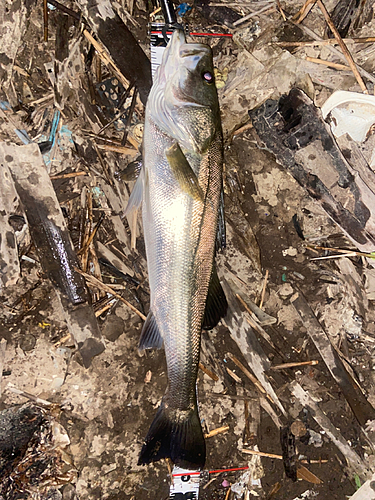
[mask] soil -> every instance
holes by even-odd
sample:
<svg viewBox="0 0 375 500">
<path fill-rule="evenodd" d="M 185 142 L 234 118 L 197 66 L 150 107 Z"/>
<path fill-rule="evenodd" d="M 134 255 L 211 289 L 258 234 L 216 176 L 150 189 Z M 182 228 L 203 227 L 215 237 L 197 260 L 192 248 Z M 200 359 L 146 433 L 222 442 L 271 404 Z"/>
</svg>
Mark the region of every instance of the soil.
<svg viewBox="0 0 375 500">
<path fill-rule="evenodd" d="M 267 270 L 263 310 L 277 321 L 263 328 L 273 343 L 257 333 L 257 338 L 271 365 L 318 360 L 319 364 L 278 370 L 269 370 L 267 374 L 288 416 L 284 417 L 276 410 L 285 427 L 300 420 L 307 431 L 296 438 L 297 457 L 320 481 L 319 485 L 301 478 L 295 481 L 286 476 L 282 459 L 246 455 L 240 449 L 251 448 L 282 456 L 280 430 L 262 406 L 255 386 L 228 356 L 228 352 L 247 364 L 224 319 L 214 330 L 203 334 L 207 348 L 201 356 L 202 365 L 218 374 L 216 381 L 200 369 L 197 383 L 201 418 L 205 432 L 227 425 L 228 431 L 207 439 L 206 471 L 250 467 L 254 471 L 245 498 L 345 500 L 357 490 L 359 478 L 347 467 L 346 459 L 307 410 L 289 391 L 289 384 L 296 379 L 308 392 L 358 455 L 372 464 L 372 454 L 361 428 L 309 336 L 290 299 L 297 290 L 302 293 L 336 347 L 341 350 L 358 383 L 371 403 L 375 403 L 373 354 L 375 338 L 373 301 L 367 298 L 364 282 L 370 266 L 362 257 L 350 257 L 360 290 L 346 280 L 336 260 L 312 260 L 325 252 L 309 249 L 307 245 L 354 248 L 323 210 L 266 151 L 261 149 L 255 131 L 250 128 L 232 137 L 228 132 L 225 144 L 225 208 L 227 228 L 227 248 L 217 255 L 219 276 L 233 279 L 243 299 L 259 303 Z M 118 299 L 98 317 L 106 348 L 86 370 L 78 361 L 54 288 L 39 266 L 37 250 L 26 240 L 19 248 L 28 259 L 21 261 L 21 278 L 0 296 L 0 339 L 7 340 L 1 385 L 0 411 L 26 403 L 25 394 L 16 394 L 15 388 L 32 395 L 31 403 L 41 406 L 51 422 L 58 422 L 69 438 L 70 446 L 61 445 L 58 463 L 69 464 L 71 475 L 32 482 L 30 478 L 21 481 L 17 498 L 99 500 L 163 500 L 169 498 L 170 478 L 166 461 L 147 466 L 137 466 L 139 452 L 167 383 L 164 351 L 148 351 L 141 357 L 137 347 L 143 320 Z M 82 60 L 77 60 L 79 80 L 70 84 L 71 94 L 64 94 L 62 117 L 64 128 L 58 145 L 51 151 L 50 176 L 71 170 L 84 170 L 87 175 L 69 178 L 55 186 L 74 243 L 78 245 L 83 193 L 92 192 L 94 226 L 102 213 L 110 214 L 103 203 L 111 183 L 110 207 L 114 213 L 113 193 L 118 193 L 118 207 L 127 199 L 133 184 L 117 180 L 114 175 L 132 159 L 116 153 L 104 152 L 100 161 L 89 134 L 93 118 L 84 116 L 76 101 L 80 86 L 88 96 L 88 85 Z M 63 15 L 57 10 L 49 11 L 49 42 L 43 42 L 43 6 L 32 4 L 14 64 L 28 73 L 14 71 L 12 84 L 20 106 L 14 112 L 32 138 L 49 135 L 54 109 L 53 100 L 40 105 L 34 102 L 54 90 L 44 63 L 54 61 L 56 31 Z M 103 282 L 122 286 L 119 293 L 142 313 L 147 315 L 149 298 L 145 249 L 141 230 L 138 236 L 136 251 L 130 249 L 130 229 L 125 218 L 121 223 L 129 241 L 122 240 L 110 215 L 104 219 L 93 241 L 108 245 L 135 274 L 126 281 L 104 265 L 100 266 Z M 227 490 L 249 472 L 241 470 L 202 474 L 199 499 L 206 500 L 242 498 Z M 218 42 L 213 51 L 222 71 L 226 65 L 235 73 L 239 48 L 231 41 Z M 141 25 L 133 29 L 147 51 L 146 12 L 137 5 L 133 16 Z M 68 35 L 71 49 L 77 41 L 85 55 L 89 45 L 79 36 L 79 24 L 71 19 Z M 9 122 L 1 121 L 0 139 L 19 143 Z M 194 10 L 189 22 L 214 27 L 198 8 Z M 90 289 L 95 307 L 106 294 Z M 113 111 L 97 104 L 106 122 L 113 116 Z M 134 124 L 143 120 L 143 107 L 138 103 Z M 108 138 L 120 139 L 122 131 L 112 126 Z M 53 408 L 34 401 L 36 396 L 53 404 Z M 227 373 L 226 366 L 238 377 L 237 381 Z M 224 131 L 229 127 L 223 113 Z M 110 76 L 103 67 L 103 80 Z M 110 182 L 102 166 L 105 162 Z"/>
</svg>

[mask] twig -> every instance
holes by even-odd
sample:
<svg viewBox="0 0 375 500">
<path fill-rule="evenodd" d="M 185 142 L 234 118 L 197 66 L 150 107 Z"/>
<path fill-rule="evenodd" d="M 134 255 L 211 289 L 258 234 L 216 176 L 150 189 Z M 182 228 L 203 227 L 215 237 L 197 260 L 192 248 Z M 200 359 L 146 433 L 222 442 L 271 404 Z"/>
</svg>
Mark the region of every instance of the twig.
<svg viewBox="0 0 375 500">
<path fill-rule="evenodd" d="M 317 360 L 311 360 L 313 361 L 297 362 L 293 362 L 276 365 L 273 366 L 269 369 L 276 370 L 280 370 L 294 367 L 305 366 L 313 366 L 318 364 L 320 362 Z"/>
<path fill-rule="evenodd" d="M 311 250 L 315 251 L 319 250 L 332 251 L 342 254 L 342 256 L 360 256 L 373 259 L 375 258 L 375 253 L 357 252 L 359 251 L 351 250 L 353 251 L 335 248 L 318 246 L 314 245 L 306 245 L 306 248 L 308 248 Z M 333 256 L 330 257 L 339 257 L 335 255 Z M 310 260 L 316 260 L 316 258 L 314 258 Z"/>
<path fill-rule="evenodd" d="M 91 270 L 91 274 L 93 275 L 100 280 L 102 279 L 101 269 L 100 267 L 99 260 L 96 253 L 96 249 L 94 245 L 90 244 L 88 248 L 89 248 L 89 260 L 92 266 L 93 266 L 93 270 Z M 95 227 L 93 232 L 97 232 L 96 231 L 99 226 L 101 221 L 99 220 L 97 225 Z M 103 212 L 100 217 L 102 221 L 104 219 L 105 213 Z"/>
<path fill-rule="evenodd" d="M 236 383 L 241 383 L 242 381 L 242 379 L 235 373 L 230 369 L 227 366 L 226 369 L 227 372 L 233 379 Z"/>
<path fill-rule="evenodd" d="M 87 176 L 88 174 L 87 172 L 83 171 L 80 171 L 76 172 L 72 172 L 64 174 L 59 174 L 51 176 L 50 177 L 51 180 L 60 179 L 72 178 L 80 176 Z"/>
<path fill-rule="evenodd" d="M 266 457 L 274 459 L 282 460 L 283 459 L 282 455 L 273 454 L 259 451 L 256 450 L 244 449 L 239 450 L 243 453 L 248 454 Z M 318 460 L 302 460 L 299 462 L 306 464 L 318 464 L 327 463 L 330 461 L 325 459 L 324 460 L 320 459 Z"/>
<path fill-rule="evenodd" d="M 136 103 L 137 95 L 137 90 L 138 89 L 134 88 L 133 93 L 131 104 L 128 113 L 127 119 L 126 121 L 124 133 L 121 143 L 122 146 L 125 146 L 126 142 L 127 142 L 128 134 L 131 122 L 135 107 Z"/>
<path fill-rule="evenodd" d="M 233 354 L 229 353 L 227 353 L 227 357 L 232 360 L 241 371 L 246 375 L 262 394 L 268 397 L 272 403 L 274 403 L 272 399 L 267 393 L 267 392 L 263 387 L 256 377 L 250 373 L 247 369 Z"/>
<path fill-rule="evenodd" d="M 115 301 L 113 298 L 114 297 L 109 297 L 105 304 L 101 306 L 101 308 L 95 311 L 95 316 L 98 317 L 109 309 L 114 305 Z"/>
<path fill-rule="evenodd" d="M 330 461 L 326 459 L 319 459 L 317 460 L 302 460 L 299 462 L 306 464 L 318 464 L 327 463 Z"/>
<path fill-rule="evenodd" d="M 231 138 L 232 139 L 237 136 L 248 130 L 252 129 L 253 127 L 252 123 L 247 123 L 233 132 Z"/>
<path fill-rule="evenodd" d="M 319 257 L 310 259 L 310 261 L 325 260 L 330 259 L 334 259 L 346 257 L 353 257 L 358 255 L 358 253 L 356 252 L 348 252 L 350 253 L 341 254 L 326 256 Z M 374 258 L 374 256 L 371 256 L 371 258 Z"/>
<path fill-rule="evenodd" d="M 161 7 L 156 8 L 152 13 L 150 13 L 149 17 L 150 15 L 150 18 L 154 17 L 155 15 L 161 11 Z"/>
<path fill-rule="evenodd" d="M 258 331 L 271 346 L 275 351 L 277 350 L 270 336 L 263 328 L 254 318 L 255 313 L 252 312 L 245 301 L 242 298 L 239 294 L 236 294 L 236 297 L 246 310 L 248 313 L 250 317 L 247 318 L 248 321 L 251 327 Z"/>
<path fill-rule="evenodd" d="M 1 383 L 4 366 L 5 356 L 6 350 L 6 346 L 7 342 L 6 339 L 1 339 L 0 344 L 0 398 L 1 396 Z"/>
<path fill-rule="evenodd" d="M 243 453 L 248 454 L 266 457 L 276 459 L 282 460 L 283 459 L 282 455 L 273 454 L 259 451 L 256 450 L 244 449 L 239 450 Z"/>
<path fill-rule="evenodd" d="M 54 95 L 55 94 L 51 93 L 39 99 L 32 101 L 31 101 L 27 104 L 30 106 L 35 106 L 35 105 L 43 103 L 47 101 L 51 101 L 54 99 Z"/>
<path fill-rule="evenodd" d="M 75 19 L 79 21 L 83 21 L 81 14 L 70 9 L 64 5 L 55 0 L 47 0 L 49 4 L 50 4 L 63 12 L 69 15 Z"/>
<path fill-rule="evenodd" d="M 207 439 L 223 433 L 228 431 L 229 430 L 229 426 L 223 426 L 218 428 L 217 428 L 204 435 L 204 438 Z"/>
<path fill-rule="evenodd" d="M 136 28 L 141 29 L 141 26 L 131 14 L 130 12 L 129 12 L 125 9 L 123 9 L 122 12 L 125 16 Z"/>
<path fill-rule="evenodd" d="M 351 69 L 349 66 L 324 60 L 307 56 L 306 57 L 307 61 L 322 65 L 336 69 L 341 70 L 351 71 Z"/>
<path fill-rule="evenodd" d="M 93 143 L 92 143 L 96 152 L 100 163 L 104 173 L 104 175 L 109 185 L 113 187 L 114 183 L 103 157 L 99 150 L 98 146 L 94 140 Z"/>
<path fill-rule="evenodd" d="M 128 155 L 133 156 L 137 156 L 139 153 L 139 151 L 131 148 L 118 145 L 119 146 L 115 145 L 103 144 L 104 145 L 97 144 L 98 149 L 100 149 L 106 151 L 110 151 Z"/>
<path fill-rule="evenodd" d="M 218 478 L 214 477 L 209 480 L 211 481 L 209 481 L 203 486 L 203 490 L 205 489 L 217 479 Z"/>
<path fill-rule="evenodd" d="M 261 2 L 259 1 L 255 2 L 255 6 L 254 8 L 254 4 L 242 2 L 241 3 L 237 2 L 210 2 L 207 6 L 214 7 L 239 7 L 244 8 L 247 10 L 255 11 L 258 7 L 259 5 L 272 4 L 274 0 L 269 0 Z"/>
<path fill-rule="evenodd" d="M 280 0 L 276 0 L 278 8 L 282 16 L 284 21 L 287 21 L 287 18 L 283 10 L 281 5 Z"/>
<path fill-rule="evenodd" d="M 323 481 L 305 467 L 301 465 L 297 468 L 297 477 L 298 479 L 302 479 L 311 483 L 316 484 L 321 484 L 322 482 Z"/>
<path fill-rule="evenodd" d="M 251 18 L 256 16 L 269 10 L 272 11 L 276 10 L 275 9 L 275 7 L 271 7 L 268 5 L 266 5 L 266 6 L 256 12 L 253 12 L 239 19 L 233 23 L 233 26 L 237 26 L 243 23 Z"/>
<path fill-rule="evenodd" d="M 341 49 L 349 64 L 349 65 L 353 72 L 364 94 L 369 94 L 366 87 L 354 61 L 348 49 L 343 41 L 341 37 L 330 17 L 330 16 L 323 3 L 322 0 L 317 0 L 317 3 L 323 14 L 325 18 L 328 25 L 333 33 L 339 44 Z"/>
<path fill-rule="evenodd" d="M 309 36 L 315 40 L 321 42 L 324 40 L 312 30 L 302 24 L 299 25 L 300 30 L 301 29 Z M 375 83 L 375 77 L 360 66 L 357 63 L 357 66 L 358 70 L 361 75 L 366 77 L 371 82 Z M 341 60 L 346 61 L 347 61 L 345 55 L 336 48 L 328 44 L 329 50 L 333 53 L 337 55 Z M 338 43 L 337 40 L 336 43 Z"/>
<path fill-rule="evenodd" d="M 75 268 L 76 271 L 86 278 L 87 281 L 98 288 L 103 290 L 112 295 L 120 300 L 125 304 L 142 319 L 145 321 L 146 317 L 136 308 L 119 294 L 116 292 L 109 286 L 105 284 L 93 276 L 89 274 L 84 272 L 77 268 Z"/>
<path fill-rule="evenodd" d="M 229 500 L 229 496 L 231 492 L 231 487 L 229 487 L 229 489 L 227 491 L 225 498 L 225 500 Z"/>
<path fill-rule="evenodd" d="M 40 398 L 34 395 L 19 389 L 13 384 L 9 382 L 7 386 L 7 390 L 15 394 L 20 395 L 28 399 L 33 401 L 38 404 L 41 404 L 47 406 L 51 406 L 54 404 L 46 400 Z"/>
<path fill-rule="evenodd" d="M 47 0 L 43 0 L 43 9 L 44 27 L 44 42 L 47 42 L 48 40 L 48 11 Z"/>
<path fill-rule="evenodd" d="M 227 398 L 231 399 L 235 401 L 243 401 L 245 400 L 250 401 L 255 401 L 256 399 L 255 397 L 249 396 L 239 395 L 235 395 L 219 393 L 212 392 L 205 395 L 215 399 Z"/>
<path fill-rule="evenodd" d="M 300 47 L 309 46 L 334 45 L 338 45 L 338 41 L 334 38 L 330 39 L 310 41 L 295 41 L 289 42 L 285 41 L 275 42 L 270 42 L 269 45 L 273 44 L 284 47 Z M 359 38 L 350 38 L 342 39 L 346 43 L 371 43 L 375 42 L 375 37 L 361 37 Z"/>
<path fill-rule="evenodd" d="M 266 291 L 266 287 L 268 279 L 269 274 L 269 270 L 267 268 L 265 275 L 262 291 L 261 296 L 260 305 L 259 303 L 259 308 L 262 309 L 263 304 L 265 296 Z"/>
<path fill-rule="evenodd" d="M 308 14 L 312 8 L 316 1 L 317 0 L 306 0 L 306 1 L 302 7 L 293 17 L 293 20 L 297 23 L 295 24 L 300 24 L 305 18 Z"/>
<path fill-rule="evenodd" d="M 174 483 L 174 479 L 173 475 L 172 466 L 173 465 L 170 459 L 168 458 L 166 458 L 166 465 L 167 463 L 168 472 L 170 476 L 171 480 L 171 484 L 173 485 Z"/>
<path fill-rule="evenodd" d="M 72 337 L 70 333 L 68 333 L 68 334 L 64 336 L 60 339 L 54 344 L 54 347 L 57 348 L 64 344 L 66 341 L 71 340 L 73 341 Z"/>
<path fill-rule="evenodd" d="M 216 381 L 220 380 L 219 379 L 219 377 L 213 372 L 207 368 L 200 362 L 199 365 L 198 365 L 201 370 L 213 380 Z"/>
<path fill-rule="evenodd" d="M 85 209 L 85 219 L 81 221 L 84 226 L 83 230 L 83 234 L 81 242 L 81 248 L 78 253 L 80 257 L 82 270 L 87 271 L 88 261 L 88 249 L 87 242 L 91 233 L 92 227 L 93 216 L 92 209 L 92 192 L 87 190 L 85 201 L 86 202 Z"/>
<path fill-rule="evenodd" d="M 87 40 L 93 45 L 99 56 L 104 63 L 106 65 L 110 67 L 120 81 L 126 89 L 129 85 L 129 83 L 120 70 L 116 64 L 111 60 L 109 55 L 104 47 L 85 29 L 83 33 Z"/>
</svg>

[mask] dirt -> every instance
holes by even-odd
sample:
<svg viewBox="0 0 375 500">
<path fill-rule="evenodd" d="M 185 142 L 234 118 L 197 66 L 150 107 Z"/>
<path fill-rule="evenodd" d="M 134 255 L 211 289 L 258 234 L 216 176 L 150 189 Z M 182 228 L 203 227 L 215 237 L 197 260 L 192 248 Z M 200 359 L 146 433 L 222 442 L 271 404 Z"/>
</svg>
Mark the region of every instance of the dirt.
<svg viewBox="0 0 375 500">
<path fill-rule="evenodd" d="M 225 207 L 228 236 L 226 249 L 217 256 L 219 276 L 231 277 L 240 289 L 242 298 L 259 304 L 266 270 L 268 274 L 263 310 L 277 320 L 264 328 L 272 343 L 257 333 L 257 338 L 271 365 L 318 360 L 319 364 L 278 370 L 268 370 L 267 374 L 286 413 L 286 417 L 274 406 L 285 427 L 300 419 L 307 431 L 296 439 L 297 457 L 322 482 L 318 484 L 301 479 L 294 481 L 286 477 L 282 460 L 268 457 L 260 458 L 242 453 L 241 448 L 252 448 L 271 454 L 282 455 L 279 429 L 262 406 L 255 386 L 228 356 L 228 352 L 246 363 L 224 320 L 216 329 L 204 335 L 206 344 L 214 355 L 202 354 L 201 361 L 206 368 L 219 373 L 216 381 L 200 370 L 197 383 L 202 424 L 205 433 L 226 425 L 230 430 L 207 439 L 206 471 L 250 467 L 253 472 L 248 498 L 345 500 L 356 491 L 358 480 L 347 466 L 346 459 L 315 421 L 312 414 L 289 392 L 289 383 L 295 379 L 301 384 L 357 453 L 371 462 L 372 454 L 358 423 L 312 342 L 289 298 L 297 291 L 302 292 L 336 347 L 342 351 L 357 381 L 366 393 L 370 402 L 375 403 L 373 355 L 375 338 L 373 301 L 367 299 L 363 283 L 368 264 L 360 257 L 350 257 L 358 278 L 358 290 L 346 278 L 335 260 L 311 260 L 324 254 L 306 247 L 310 244 L 339 248 L 353 247 L 323 210 L 274 159 L 272 155 L 260 148 L 256 134 L 252 128 L 230 138 L 231 118 L 226 121 L 224 112 L 225 148 Z M 141 356 L 136 350 L 143 320 L 119 300 L 98 317 L 105 341 L 105 351 L 94 359 L 88 370 L 79 364 L 55 291 L 39 265 L 37 253 L 26 238 L 20 249 L 30 260 L 21 260 L 21 278 L 0 297 L 0 338 L 7 341 L 1 386 L 0 411 L 26 402 L 27 396 L 13 392 L 15 388 L 52 403 L 57 413 L 40 403 L 46 413 L 58 421 L 69 437 L 70 443 L 64 450 L 62 461 L 71 465 L 75 472 L 67 485 L 56 476 L 53 481 L 41 483 L 36 497 L 28 496 L 26 482 L 20 488 L 20 498 L 55 498 L 87 500 L 163 500 L 169 498 L 170 478 L 165 461 L 144 467 L 137 465 L 140 449 L 167 384 L 164 351 L 148 352 Z M 102 152 L 110 181 L 86 131 L 92 129 L 93 115 L 83 116 L 77 102 L 78 86 L 88 95 L 82 60 L 77 61 L 78 82 L 61 85 L 71 93 L 64 95 L 63 122 L 68 134 L 60 133 L 60 142 L 51 153 L 50 175 L 69 169 L 85 170 L 87 176 L 70 178 L 56 188 L 74 243 L 78 243 L 84 193 L 93 192 L 93 223 L 98 222 L 101 213 L 118 214 L 132 187 L 115 179 L 115 174 L 131 160 L 117 153 Z M 54 109 L 52 101 L 41 105 L 32 103 L 54 90 L 44 64 L 54 60 L 56 29 L 62 17 L 57 11 L 49 12 L 49 42 L 43 42 L 43 16 L 41 6 L 31 3 L 30 14 L 14 64 L 28 72 L 13 71 L 13 94 L 20 101 L 14 118 L 20 120 L 31 137 L 48 136 Z M 102 281 L 115 285 L 124 285 L 120 294 L 143 314 L 147 313 L 149 296 L 143 235 L 138 235 L 136 252 L 130 249 L 129 227 L 126 221 L 107 216 L 94 239 L 110 246 L 133 272 L 133 280 L 125 280 L 101 265 Z M 236 498 L 227 489 L 239 482 L 246 470 L 202 474 L 199 498 L 203 500 Z M 220 71 L 229 66 L 236 73 L 235 61 L 240 50 L 232 41 L 215 45 L 214 52 Z M 9 122 L 1 120 L 0 139 L 19 143 Z M 141 24 L 137 32 L 146 47 L 145 12 L 136 8 L 134 16 Z M 79 35 L 79 24 L 71 22 L 68 35 L 72 48 Z M 212 26 L 197 9 L 190 21 Z M 94 306 L 106 295 L 92 288 Z M 244 115 L 238 118 L 238 127 L 245 121 L 249 100 L 243 100 Z M 113 127 L 108 137 L 121 139 L 121 131 Z M 100 111 L 107 122 L 112 116 L 104 107 Z M 142 121 L 143 108 L 138 105 L 137 122 Z M 78 45 L 87 53 L 88 44 L 81 40 Z M 237 382 L 226 372 L 227 367 L 239 378 Z M 219 96 L 225 100 L 225 86 Z"/>
</svg>

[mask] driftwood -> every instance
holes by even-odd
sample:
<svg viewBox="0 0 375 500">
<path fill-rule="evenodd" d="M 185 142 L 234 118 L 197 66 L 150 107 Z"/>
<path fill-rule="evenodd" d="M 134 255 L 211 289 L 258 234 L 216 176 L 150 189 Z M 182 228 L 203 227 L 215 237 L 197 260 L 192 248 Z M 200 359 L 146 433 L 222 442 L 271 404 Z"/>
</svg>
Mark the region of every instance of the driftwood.
<svg viewBox="0 0 375 500">
<path fill-rule="evenodd" d="M 18 253 L 15 234 L 9 222 L 9 218 L 12 214 L 16 213 L 16 209 L 19 203 L 17 194 L 14 187 L 9 169 L 6 164 L 2 164 L 0 170 L 0 211 L 1 215 L 0 222 L 0 293 L 2 293 L 7 286 L 15 285 L 20 275 L 20 267 L 18 257 Z"/>
<path fill-rule="evenodd" d="M 263 387 L 268 398 L 279 409 L 284 416 L 286 412 L 268 378 L 266 373 L 270 368 L 271 364 L 258 341 L 254 332 L 248 322 L 237 302 L 235 297 L 227 281 L 222 280 L 223 287 L 228 303 L 228 312 L 225 318 L 225 322 L 228 327 L 232 338 L 236 343 L 241 351 L 245 359 L 255 376 Z"/>
<path fill-rule="evenodd" d="M 362 252 L 372 252 L 375 244 L 375 202 L 374 193 L 366 182 L 348 162 L 339 149 L 328 125 L 323 121 L 320 110 L 316 108 L 310 98 L 299 89 L 294 88 L 288 95 L 284 95 L 278 100 L 267 100 L 261 107 L 249 112 L 256 130 L 265 148 L 274 154 L 278 162 L 286 168 L 297 181 L 312 197 L 318 201 L 327 214 L 354 243 Z M 368 176 L 375 177 L 372 172 L 367 172 Z"/>
<path fill-rule="evenodd" d="M 89 297 L 83 277 L 75 269 L 80 266 L 54 190 L 41 155 L 38 145 L 32 143 L 26 146 L 19 146 L 0 143 L 0 162 L 8 166 L 14 181 L 15 187 L 24 209 L 29 226 L 31 236 L 37 251 L 43 269 L 53 284 L 63 309 L 64 315 L 85 367 L 90 366 L 92 358 L 104 350 L 104 345 L 101 340 L 101 334 L 95 316 L 89 303 Z"/>
</svg>

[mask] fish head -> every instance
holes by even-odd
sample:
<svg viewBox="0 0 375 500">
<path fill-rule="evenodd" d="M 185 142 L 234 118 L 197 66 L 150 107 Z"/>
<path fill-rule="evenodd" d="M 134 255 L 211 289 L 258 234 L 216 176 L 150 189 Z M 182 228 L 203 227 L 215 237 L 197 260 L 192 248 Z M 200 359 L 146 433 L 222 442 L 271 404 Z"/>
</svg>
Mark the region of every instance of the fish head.
<svg viewBox="0 0 375 500">
<path fill-rule="evenodd" d="M 163 55 L 162 63 L 158 69 L 147 105 L 148 111 L 157 125 L 167 134 L 178 141 L 183 149 L 190 151 L 201 153 L 208 148 L 217 131 L 221 130 L 220 116 L 217 92 L 215 84 L 212 51 L 208 45 L 195 43 L 187 43 L 183 30 L 175 30 Z"/>
</svg>

